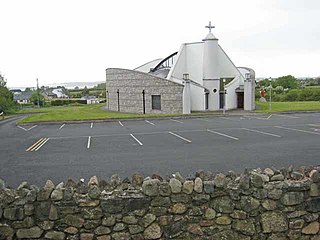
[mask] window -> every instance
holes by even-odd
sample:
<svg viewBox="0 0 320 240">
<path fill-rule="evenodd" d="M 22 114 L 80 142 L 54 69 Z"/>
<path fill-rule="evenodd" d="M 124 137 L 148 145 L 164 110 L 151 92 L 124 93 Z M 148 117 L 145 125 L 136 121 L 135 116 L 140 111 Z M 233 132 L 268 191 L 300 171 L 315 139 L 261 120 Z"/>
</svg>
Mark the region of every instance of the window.
<svg viewBox="0 0 320 240">
<path fill-rule="evenodd" d="M 162 110 L 161 109 L 161 95 L 152 95 L 152 109 Z"/>
</svg>

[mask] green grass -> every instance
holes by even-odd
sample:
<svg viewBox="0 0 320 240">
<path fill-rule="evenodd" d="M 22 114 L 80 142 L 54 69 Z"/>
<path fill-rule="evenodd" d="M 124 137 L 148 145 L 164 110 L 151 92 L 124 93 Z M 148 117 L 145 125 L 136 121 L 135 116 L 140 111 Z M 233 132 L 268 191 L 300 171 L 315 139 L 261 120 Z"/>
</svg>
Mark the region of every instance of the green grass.
<svg viewBox="0 0 320 240">
<path fill-rule="evenodd" d="M 104 103 L 101 104 L 89 105 L 62 106 L 48 107 L 37 109 L 26 109 L 16 112 L 20 114 L 36 113 L 23 119 L 18 122 L 19 123 L 44 122 L 65 121 L 95 120 L 108 119 L 138 118 L 152 117 L 175 116 L 179 116 L 176 114 L 135 114 L 125 113 L 111 112 L 101 109 L 106 104 Z"/>
<path fill-rule="evenodd" d="M 276 112 L 295 111 L 299 111 L 316 110 L 320 110 L 320 101 L 305 101 L 301 102 L 272 102 L 272 111 L 270 112 Z M 267 103 L 256 102 L 256 106 L 261 109 L 255 111 L 258 112 L 264 113 L 265 112 L 269 112 L 269 105 L 268 101 Z"/>
<path fill-rule="evenodd" d="M 306 88 L 320 88 L 320 86 L 319 85 L 316 85 L 312 86 L 306 86 Z"/>
<path fill-rule="evenodd" d="M 16 113 L 21 114 L 34 113 L 34 114 L 23 119 L 18 122 L 19 123 L 45 122 L 64 121 L 98 120 L 107 119 L 139 118 L 144 118 L 148 117 L 152 118 L 161 117 L 168 117 L 181 116 L 181 114 L 135 114 L 125 113 L 111 112 L 101 109 L 106 103 L 101 103 L 103 104 L 87 105 L 56 106 L 54 107 L 46 107 L 38 109 L 26 109 L 20 110 Z M 306 102 L 272 102 L 272 112 L 292 111 L 311 110 L 320 110 L 320 102 L 312 101 Z M 269 103 L 264 103 L 256 102 L 257 107 L 262 108 L 255 111 L 262 113 L 269 112 Z M 221 114 L 221 112 L 199 112 L 195 113 L 190 114 L 194 116 L 200 115 L 217 114 Z"/>
<path fill-rule="evenodd" d="M 46 107 L 38 109 L 25 109 L 18 112 L 22 114 L 29 113 L 37 113 L 39 114 L 34 114 L 23 119 L 18 122 L 20 123 L 40 122 L 55 121 L 66 121 L 89 120 L 93 120 L 113 118 L 120 118 L 137 117 L 137 114 L 131 114 L 111 112 L 105 111 L 100 108 L 106 104 L 98 104 L 94 105 L 84 105 L 70 106 L 66 106 Z"/>
</svg>

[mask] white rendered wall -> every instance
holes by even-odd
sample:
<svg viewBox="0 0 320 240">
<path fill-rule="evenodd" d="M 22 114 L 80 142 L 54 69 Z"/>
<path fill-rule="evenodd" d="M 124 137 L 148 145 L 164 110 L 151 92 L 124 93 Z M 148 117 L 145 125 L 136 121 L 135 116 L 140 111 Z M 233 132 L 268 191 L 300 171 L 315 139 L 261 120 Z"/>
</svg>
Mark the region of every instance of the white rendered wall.
<svg viewBox="0 0 320 240">
<path fill-rule="evenodd" d="M 188 73 L 189 75 L 189 79 L 202 85 L 203 85 L 202 76 L 202 72 L 203 50 L 203 43 L 193 43 L 191 44 L 183 44 L 181 47 L 176 60 L 169 73 L 167 78 L 172 80 L 175 81 L 175 79 L 182 79 L 183 75 L 183 74 Z"/>
<path fill-rule="evenodd" d="M 140 66 L 134 69 L 136 71 L 138 71 L 142 72 L 149 73 L 151 68 L 153 68 L 163 59 L 157 59 L 152 61 L 151 61 Z"/>
<path fill-rule="evenodd" d="M 182 44 L 178 53 L 176 60 L 171 68 L 169 73 L 168 74 L 167 79 L 169 79 L 173 81 L 177 81 L 177 79 L 182 80 L 183 76 L 183 74 L 185 74 L 187 69 L 186 64 L 186 49 L 185 44 Z"/>
<path fill-rule="evenodd" d="M 239 82 L 241 81 L 241 75 L 240 75 L 237 77 L 231 82 L 227 85 L 225 87 L 227 91 L 226 97 L 226 110 L 235 109 L 237 108 L 237 95 L 235 91 L 239 86 Z"/>
<path fill-rule="evenodd" d="M 217 39 L 204 39 L 203 56 L 203 86 L 209 90 L 208 99 L 208 110 L 213 111 L 221 109 L 219 104 L 220 98 L 219 92 L 220 86 L 220 70 L 219 47 Z M 216 90 L 214 93 L 214 88 Z"/>
<path fill-rule="evenodd" d="M 220 79 L 216 80 L 204 80 L 204 86 L 209 90 L 208 99 L 208 110 L 213 111 L 219 110 L 220 108 L 220 96 L 219 92 L 220 88 Z M 216 92 L 212 91 L 216 88 Z"/>
<path fill-rule="evenodd" d="M 220 74 L 221 78 L 231 78 L 235 77 L 240 74 L 240 73 L 234 64 L 228 56 L 221 47 L 220 45 L 219 48 L 219 52 L 220 70 Z"/>
<path fill-rule="evenodd" d="M 193 81 L 203 85 L 202 77 L 203 73 L 203 67 L 202 69 L 203 59 L 203 43 L 202 42 L 198 43 L 186 44 L 186 64 L 187 70 L 189 74 L 189 78 Z"/>
<path fill-rule="evenodd" d="M 250 75 L 250 79 L 245 79 L 244 82 L 244 110 L 251 111 L 255 109 L 255 73 L 252 69 L 248 68 L 240 67 L 242 68 L 238 68 L 241 73 L 245 78 L 247 73 L 248 74 Z"/>
<path fill-rule="evenodd" d="M 205 100 L 204 93 L 204 88 L 191 84 L 190 83 L 191 97 L 191 111 L 204 111 L 205 109 L 205 105 L 204 98 Z"/>
<path fill-rule="evenodd" d="M 183 96 L 183 114 L 190 114 L 191 112 L 191 96 L 190 83 L 189 81 L 185 81 L 184 83 Z"/>
<path fill-rule="evenodd" d="M 203 53 L 203 79 L 211 79 L 209 80 L 216 79 L 220 79 L 220 67 L 219 54 L 218 56 L 219 49 L 218 40 L 216 39 L 213 40 L 211 39 L 207 40 L 204 40 Z"/>
</svg>

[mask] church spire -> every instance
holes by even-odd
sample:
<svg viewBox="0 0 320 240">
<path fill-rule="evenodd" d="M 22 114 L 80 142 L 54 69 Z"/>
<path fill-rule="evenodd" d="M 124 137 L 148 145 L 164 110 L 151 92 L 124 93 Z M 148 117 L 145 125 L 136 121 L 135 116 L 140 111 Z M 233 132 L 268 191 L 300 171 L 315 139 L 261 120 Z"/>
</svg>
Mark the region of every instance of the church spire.
<svg viewBox="0 0 320 240">
<path fill-rule="evenodd" d="M 216 27 L 211 25 L 211 21 L 209 21 L 209 25 L 204 27 L 209 29 L 209 33 L 211 33 L 211 29 L 215 28 Z"/>
<path fill-rule="evenodd" d="M 214 27 L 215 29 L 215 26 L 211 25 L 211 21 L 209 21 L 209 25 L 204 27 L 209 29 L 209 33 L 208 34 L 203 41 L 210 40 L 219 40 L 211 33 L 213 32 L 211 32 Z"/>
</svg>

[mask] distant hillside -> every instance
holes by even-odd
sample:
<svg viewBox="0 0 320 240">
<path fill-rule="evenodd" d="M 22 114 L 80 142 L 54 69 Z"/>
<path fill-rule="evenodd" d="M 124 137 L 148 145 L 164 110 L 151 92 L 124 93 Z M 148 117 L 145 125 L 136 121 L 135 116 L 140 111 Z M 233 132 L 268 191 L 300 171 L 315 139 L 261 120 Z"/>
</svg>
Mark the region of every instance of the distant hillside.
<svg viewBox="0 0 320 240">
<path fill-rule="evenodd" d="M 75 87 L 84 88 L 86 86 L 87 88 L 91 88 L 101 83 L 104 83 L 104 81 L 98 81 L 94 82 L 72 82 L 60 83 L 44 84 L 40 84 L 40 86 L 38 87 L 45 86 L 52 87 L 63 86 L 68 89 L 74 89 Z M 13 87 L 9 86 L 9 89 L 19 89 L 23 90 L 27 87 L 29 87 L 33 88 L 35 86 L 27 86 Z"/>
</svg>

